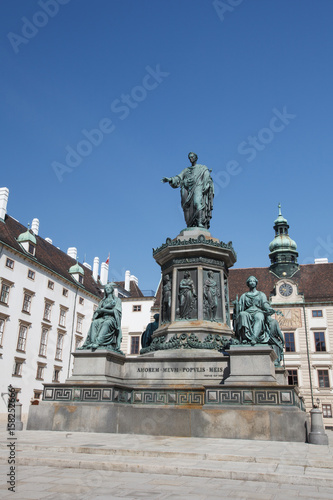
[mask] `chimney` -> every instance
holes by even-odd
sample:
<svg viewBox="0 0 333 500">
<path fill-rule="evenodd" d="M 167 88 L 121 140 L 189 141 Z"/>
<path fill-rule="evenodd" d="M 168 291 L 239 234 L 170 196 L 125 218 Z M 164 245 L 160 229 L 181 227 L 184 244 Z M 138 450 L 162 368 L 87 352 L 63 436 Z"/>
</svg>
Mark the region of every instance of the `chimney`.
<svg viewBox="0 0 333 500">
<path fill-rule="evenodd" d="M 95 257 L 93 263 L 93 278 L 96 282 L 98 281 L 99 267 L 99 258 L 97 257 Z"/>
<path fill-rule="evenodd" d="M 138 278 L 136 276 L 132 275 L 130 275 L 130 281 L 134 281 L 136 284 L 137 286 L 138 284 Z"/>
<path fill-rule="evenodd" d="M 324 264 L 328 263 L 328 258 L 318 258 L 314 260 L 314 263 L 317 264 Z"/>
<path fill-rule="evenodd" d="M 125 273 L 125 289 L 126 291 L 130 291 L 130 272 L 128 269 Z"/>
<path fill-rule="evenodd" d="M 53 244 L 53 243 L 52 239 L 51 239 L 47 237 L 46 239 L 45 237 L 45 241 L 46 241 L 51 244 Z"/>
<path fill-rule="evenodd" d="M 67 251 L 67 255 L 68 255 L 73 258 L 76 259 L 77 257 L 77 248 L 75 247 L 69 247 Z"/>
<path fill-rule="evenodd" d="M 108 275 L 109 265 L 104 262 L 102 262 L 101 265 L 101 273 L 100 280 L 102 285 L 106 285 L 108 281 Z"/>
<path fill-rule="evenodd" d="M 9 189 L 5 187 L 1 188 L 0 189 L 0 220 L 5 220 L 5 218 L 7 211 L 7 206 L 9 193 Z"/>
<path fill-rule="evenodd" d="M 83 262 L 83 267 L 84 265 L 87 269 L 91 270 L 91 265 L 86 262 Z"/>
<path fill-rule="evenodd" d="M 34 218 L 32 221 L 31 229 L 34 234 L 37 235 L 38 235 L 39 229 L 39 220 L 38 218 Z"/>
</svg>

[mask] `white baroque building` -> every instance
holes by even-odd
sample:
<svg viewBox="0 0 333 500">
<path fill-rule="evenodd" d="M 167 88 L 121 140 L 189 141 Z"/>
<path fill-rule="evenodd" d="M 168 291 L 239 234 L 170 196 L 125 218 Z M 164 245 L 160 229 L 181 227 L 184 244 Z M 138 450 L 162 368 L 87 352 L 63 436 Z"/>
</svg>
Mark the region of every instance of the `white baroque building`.
<svg viewBox="0 0 333 500">
<path fill-rule="evenodd" d="M 5 423 L 7 416 L 7 398 L 8 386 L 12 385 L 16 390 L 22 406 L 23 421 L 26 417 L 30 403 L 37 404 L 41 396 L 44 382 L 63 382 L 70 376 L 72 368 L 72 352 L 82 343 L 88 331 L 93 313 L 103 294 L 102 290 L 108 279 L 108 264 L 103 262 L 99 270 L 99 258 L 94 258 L 93 270 L 87 263 L 79 264 L 76 259 L 77 253 L 76 247 L 70 247 L 66 253 L 55 247 L 49 238 L 44 239 L 39 236 L 39 219 L 34 219 L 30 230 L 6 213 L 9 192 L 7 188 L 0 188 L 0 387 L 1 395 L 0 419 Z M 151 309 L 155 297 L 145 297 L 139 288 L 137 278 L 126 271 L 125 282 L 116 282 L 116 292 L 121 297 L 123 305 L 122 326 L 124 333 L 122 347 L 123 352 L 129 355 L 137 354 L 141 346 L 140 336 L 151 319 Z"/>
</svg>

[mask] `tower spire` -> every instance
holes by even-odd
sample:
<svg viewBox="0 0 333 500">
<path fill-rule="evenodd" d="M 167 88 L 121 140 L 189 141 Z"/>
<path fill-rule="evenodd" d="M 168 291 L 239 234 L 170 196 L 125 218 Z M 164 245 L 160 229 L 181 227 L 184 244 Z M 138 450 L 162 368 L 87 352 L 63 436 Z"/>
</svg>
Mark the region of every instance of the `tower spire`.
<svg viewBox="0 0 333 500">
<path fill-rule="evenodd" d="M 281 210 L 281 202 L 278 206 L 279 213 L 277 218 L 274 222 L 275 237 L 269 246 L 270 253 L 269 256 L 271 262 L 270 269 L 279 277 L 291 277 L 299 268 L 297 261 L 298 254 L 296 242 L 290 238 L 288 233 L 289 227 L 287 220 L 283 216 Z"/>
</svg>

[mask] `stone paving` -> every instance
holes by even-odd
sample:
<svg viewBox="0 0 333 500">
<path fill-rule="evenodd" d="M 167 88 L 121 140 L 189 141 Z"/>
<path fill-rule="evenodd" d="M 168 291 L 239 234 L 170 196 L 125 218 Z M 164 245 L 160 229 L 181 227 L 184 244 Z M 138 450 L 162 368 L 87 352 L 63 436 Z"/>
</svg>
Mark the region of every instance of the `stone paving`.
<svg viewBox="0 0 333 500">
<path fill-rule="evenodd" d="M 8 433 L 0 431 L 0 498 L 67 500 L 72 499 L 155 499 L 270 499 L 274 500 L 313 499 L 333 499 L 333 431 L 328 431 L 330 446 L 318 446 L 301 443 L 189 438 L 179 438 L 110 434 L 23 431 L 16 433 L 16 493 L 7 490 L 6 477 L 9 471 L 8 456 Z M 239 479 L 248 477 L 252 480 Z"/>
</svg>

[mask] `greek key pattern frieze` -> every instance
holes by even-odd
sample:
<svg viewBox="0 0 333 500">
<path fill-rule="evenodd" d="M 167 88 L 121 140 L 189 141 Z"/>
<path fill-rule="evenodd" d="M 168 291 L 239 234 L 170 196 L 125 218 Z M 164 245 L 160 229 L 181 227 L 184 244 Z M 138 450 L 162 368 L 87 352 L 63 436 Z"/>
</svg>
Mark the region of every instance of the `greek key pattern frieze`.
<svg viewBox="0 0 333 500">
<path fill-rule="evenodd" d="M 43 394 L 43 400 L 51 402 L 82 402 L 84 403 L 95 402 L 129 404 L 140 405 L 191 406 L 214 405 L 227 406 L 238 405 L 245 406 L 249 405 L 262 406 L 271 406 L 275 407 L 284 406 L 295 406 L 304 411 L 304 405 L 302 400 L 294 390 L 285 387 L 279 388 L 255 388 L 251 387 L 247 388 L 230 388 L 210 387 L 205 390 L 181 389 L 183 390 L 172 389 L 168 390 L 156 389 L 127 389 L 108 386 L 109 387 L 93 387 L 75 386 L 73 387 L 45 386 Z"/>
<path fill-rule="evenodd" d="M 45 386 L 42 400 L 56 402 L 64 401 L 77 403 L 78 402 L 104 402 L 141 405 L 165 405 L 169 406 L 182 405 L 204 405 L 204 390 L 183 390 L 139 389 L 126 389 L 114 387 L 84 387 L 80 386 L 70 387 L 59 387 Z"/>
<path fill-rule="evenodd" d="M 188 391 L 184 390 L 180 391 L 174 390 L 169 391 L 157 390 L 141 390 L 139 391 L 133 390 L 132 404 L 141 404 L 166 405 L 170 406 L 179 405 L 203 405 L 204 401 L 204 396 L 203 391 Z"/>
<path fill-rule="evenodd" d="M 55 389 L 54 394 L 54 396 L 55 400 L 68 401 L 70 401 L 72 398 L 72 389 L 70 388 L 58 388 L 60 389 Z"/>
<path fill-rule="evenodd" d="M 100 401 L 101 399 L 101 389 L 89 388 L 85 388 L 83 389 L 82 390 L 82 395 L 81 400 L 84 401 Z"/>
<path fill-rule="evenodd" d="M 277 391 L 259 390 L 261 391 L 255 391 L 255 404 L 260 405 L 277 405 L 279 400 L 279 396 Z"/>
<path fill-rule="evenodd" d="M 227 388 L 223 389 L 219 388 L 207 388 L 205 394 L 205 405 L 235 405 L 276 406 L 296 406 L 303 410 L 303 403 L 298 396 L 292 389 L 278 388 L 269 388 L 265 389 L 259 388 Z"/>
</svg>

